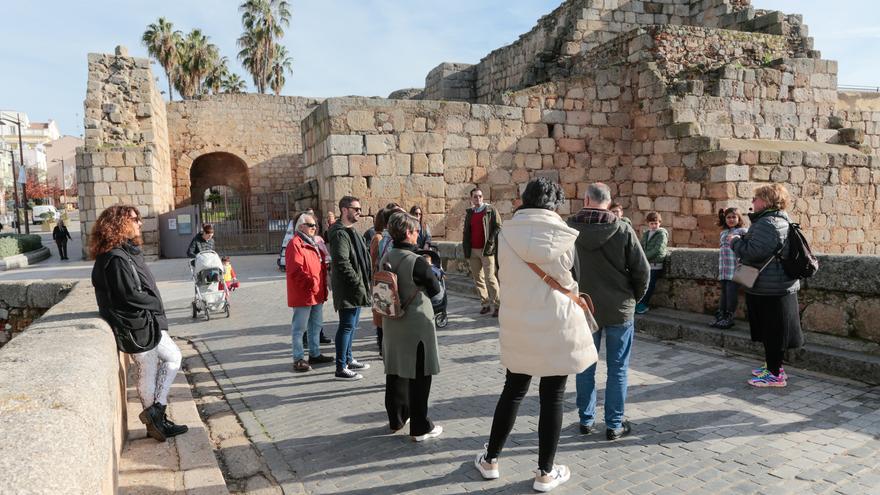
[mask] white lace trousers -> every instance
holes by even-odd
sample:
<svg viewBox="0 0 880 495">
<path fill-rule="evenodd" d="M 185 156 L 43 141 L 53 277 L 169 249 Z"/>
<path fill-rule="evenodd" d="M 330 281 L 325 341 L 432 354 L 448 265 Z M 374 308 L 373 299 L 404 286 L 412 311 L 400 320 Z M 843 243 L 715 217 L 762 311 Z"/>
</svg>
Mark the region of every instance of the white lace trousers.
<svg viewBox="0 0 880 495">
<path fill-rule="evenodd" d="M 162 331 L 160 340 L 157 346 L 149 351 L 131 355 L 137 364 L 137 390 L 144 409 L 156 402 L 167 405 L 169 391 L 181 364 L 181 351 L 171 338 L 167 331 Z"/>
</svg>

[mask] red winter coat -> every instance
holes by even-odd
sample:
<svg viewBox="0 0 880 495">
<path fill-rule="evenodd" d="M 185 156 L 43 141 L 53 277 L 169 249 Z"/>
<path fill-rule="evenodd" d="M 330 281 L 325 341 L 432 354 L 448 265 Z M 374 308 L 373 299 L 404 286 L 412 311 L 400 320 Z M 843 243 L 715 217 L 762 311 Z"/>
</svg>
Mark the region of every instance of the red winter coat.
<svg viewBox="0 0 880 495">
<path fill-rule="evenodd" d="M 318 248 L 304 241 L 297 232 L 287 246 L 285 256 L 286 270 L 288 307 L 296 307 L 311 306 L 325 302 L 328 297 L 326 265 Z"/>
</svg>

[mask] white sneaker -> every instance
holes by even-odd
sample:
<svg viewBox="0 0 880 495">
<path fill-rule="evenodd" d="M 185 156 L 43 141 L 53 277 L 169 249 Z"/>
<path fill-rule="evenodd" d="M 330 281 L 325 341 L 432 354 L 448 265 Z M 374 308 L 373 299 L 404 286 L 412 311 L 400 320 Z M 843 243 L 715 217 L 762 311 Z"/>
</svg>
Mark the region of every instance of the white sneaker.
<svg viewBox="0 0 880 495">
<path fill-rule="evenodd" d="M 500 477 L 500 473 L 497 459 L 486 459 L 488 443 L 484 445 L 484 450 L 477 454 L 474 464 L 484 479 L 497 479 Z"/>
<path fill-rule="evenodd" d="M 563 465 L 554 465 L 552 470 L 550 472 L 546 473 L 539 469 L 536 473 L 533 489 L 540 492 L 550 492 L 552 489 L 569 480 L 571 474 L 568 468 Z"/>
<path fill-rule="evenodd" d="M 429 439 L 439 437 L 443 431 L 443 426 L 435 425 L 434 429 L 429 432 L 422 435 L 412 436 L 413 441 L 417 442 L 421 442 Z"/>
</svg>

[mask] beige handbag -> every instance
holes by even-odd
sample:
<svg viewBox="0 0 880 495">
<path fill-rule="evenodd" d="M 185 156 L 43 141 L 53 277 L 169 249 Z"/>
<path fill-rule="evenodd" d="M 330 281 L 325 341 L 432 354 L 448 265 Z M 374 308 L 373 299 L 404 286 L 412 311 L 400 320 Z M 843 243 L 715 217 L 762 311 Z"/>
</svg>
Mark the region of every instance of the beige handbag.
<svg viewBox="0 0 880 495">
<path fill-rule="evenodd" d="M 769 258 L 760 269 L 752 266 L 746 265 L 740 262 L 738 262 L 733 275 L 732 281 L 746 288 L 753 288 L 756 281 L 760 273 L 766 268 L 776 255 L 775 254 Z"/>
</svg>

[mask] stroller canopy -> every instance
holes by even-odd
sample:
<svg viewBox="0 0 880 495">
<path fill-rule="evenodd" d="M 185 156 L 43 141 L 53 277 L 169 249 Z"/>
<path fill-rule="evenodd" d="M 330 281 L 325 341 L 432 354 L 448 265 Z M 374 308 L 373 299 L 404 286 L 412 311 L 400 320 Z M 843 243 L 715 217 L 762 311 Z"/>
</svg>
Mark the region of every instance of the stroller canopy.
<svg viewBox="0 0 880 495">
<path fill-rule="evenodd" d="M 195 259 L 194 270 L 196 274 L 211 270 L 219 270 L 222 274 L 223 268 L 223 264 L 218 254 L 213 251 L 205 251 L 198 254 Z"/>
</svg>

